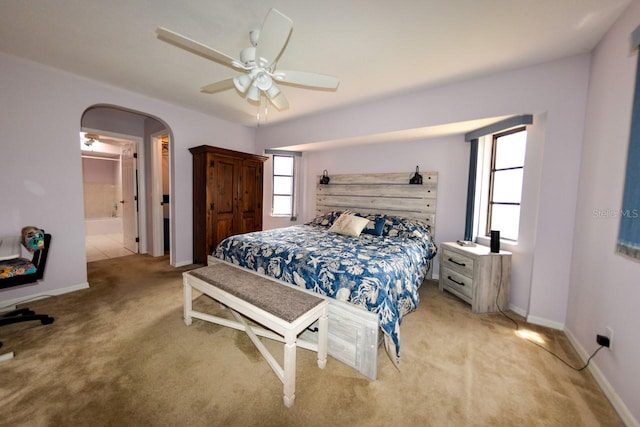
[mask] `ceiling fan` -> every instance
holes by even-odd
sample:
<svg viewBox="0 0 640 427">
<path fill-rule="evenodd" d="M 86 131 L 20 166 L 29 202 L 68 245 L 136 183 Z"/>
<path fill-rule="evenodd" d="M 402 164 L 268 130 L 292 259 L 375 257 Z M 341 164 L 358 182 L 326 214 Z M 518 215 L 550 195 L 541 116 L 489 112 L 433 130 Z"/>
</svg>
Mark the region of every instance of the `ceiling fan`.
<svg viewBox="0 0 640 427">
<path fill-rule="evenodd" d="M 205 45 L 162 27 L 157 28 L 157 37 L 161 40 L 193 53 L 243 72 L 243 74 L 208 85 L 201 88 L 202 92 L 212 94 L 235 87 L 240 93 L 245 94 L 249 100 L 259 102 L 263 93 L 275 107 L 281 110 L 289 107 L 288 101 L 275 82 L 317 89 L 336 89 L 340 81 L 335 77 L 321 74 L 299 71 L 277 70 L 276 65 L 289 39 L 293 25 L 292 20 L 277 10 L 271 8 L 266 16 L 261 29 L 250 31 L 250 40 L 253 47 L 244 48 L 240 53 L 240 61 Z"/>
<path fill-rule="evenodd" d="M 93 144 L 99 141 L 100 140 L 100 136 L 96 134 L 87 133 L 86 132 L 82 138 L 83 143 L 86 147 L 91 148 Z"/>
</svg>

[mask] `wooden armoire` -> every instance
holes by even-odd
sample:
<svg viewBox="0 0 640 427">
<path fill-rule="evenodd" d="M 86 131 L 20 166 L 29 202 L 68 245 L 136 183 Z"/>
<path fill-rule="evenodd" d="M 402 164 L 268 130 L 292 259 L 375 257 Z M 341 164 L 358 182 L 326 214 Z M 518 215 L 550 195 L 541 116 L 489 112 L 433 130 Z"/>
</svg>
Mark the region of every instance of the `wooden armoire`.
<svg viewBox="0 0 640 427">
<path fill-rule="evenodd" d="M 263 198 L 263 164 L 268 157 L 209 146 L 200 146 L 189 149 L 193 158 L 193 262 L 206 265 L 208 256 L 214 252 L 218 244 L 228 236 L 262 230 Z"/>
</svg>

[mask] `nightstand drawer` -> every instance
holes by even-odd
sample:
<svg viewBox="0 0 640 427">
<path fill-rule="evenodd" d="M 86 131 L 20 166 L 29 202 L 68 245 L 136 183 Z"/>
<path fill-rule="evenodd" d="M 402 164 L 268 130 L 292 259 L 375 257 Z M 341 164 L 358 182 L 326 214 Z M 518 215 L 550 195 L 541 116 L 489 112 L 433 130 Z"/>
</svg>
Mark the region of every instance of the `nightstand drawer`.
<svg viewBox="0 0 640 427">
<path fill-rule="evenodd" d="M 445 249 L 442 256 L 443 266 L 459 273 L 468 277 L 473 277 L 474 270 L 474 260 L 468 257 Z"/>
<path fill-rule="evenodd" d="M 442 277 L 443 281 L 443 285 L 447 288 L 454 290 L 470 299 L 473 297 L 473 282 L 472 278 L 465 276 L 445 267 L 440 273 Z"/>
</svg>

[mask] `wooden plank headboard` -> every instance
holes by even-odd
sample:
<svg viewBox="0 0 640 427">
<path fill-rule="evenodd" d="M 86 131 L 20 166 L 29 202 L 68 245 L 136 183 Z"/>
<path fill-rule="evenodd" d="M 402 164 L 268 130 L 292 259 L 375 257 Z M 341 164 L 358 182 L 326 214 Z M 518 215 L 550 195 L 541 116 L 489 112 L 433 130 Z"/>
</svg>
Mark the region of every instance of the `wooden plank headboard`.
<svg viewBox="0 0 640 427">
<path fill-rule="evenodd" d="M 325 185 L 319 184 L 321 176 L 317 176 L 316 210 L 318 214 L 336 210 L 350 209 L 354 211 L 365 213 L 378 213 L 420 219 L 425 221 L 432 227 L 432 235 L 435 235 L 435 225 L 437 190 L 438 172 L 420 172 L 423 178 L 423 185 L 409 184 L 410 179 L 414 173 L 347 174 L 329 175 L 330 183 Z"/>
</svg>

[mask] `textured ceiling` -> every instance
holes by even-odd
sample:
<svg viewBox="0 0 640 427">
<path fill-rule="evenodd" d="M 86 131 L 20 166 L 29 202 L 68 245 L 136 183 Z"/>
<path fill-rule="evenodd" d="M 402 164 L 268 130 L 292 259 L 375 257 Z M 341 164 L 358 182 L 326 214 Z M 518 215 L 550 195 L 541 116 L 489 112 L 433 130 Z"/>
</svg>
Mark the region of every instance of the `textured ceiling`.
<svg viewBox="0 0 640 427">
<path fill-rule="evenodd" d="M 200 0 L 172 1 L 142 0 L 50 0 L 44 1 L 2 0 L 0 4 L 0 51 L 25 58 L 249 126 L 255 126 L 259 107 L 242 98 L 235 89 L 210 95 L 199 92 L 201 86 L 238 75 L 233 69 L 192 54 L 156 39 L 157 26 L 164 26 L 234 57 L 249 44 L 248 30 L 260 27 L 269 8 L 274 7 L 293 20 L 294 30 L 277 66 L 282 69 L 300 70 L 338 76 L 341 82 L 336 91 L 307 90 L 290 86 L 281 87 L 291 106 L 285 111 L 268 108 L 268 124 L 421 88 L 427 88 L 498 71 L 512 69 L 590 51 L 631 0 L 456 0 L 376 1 L 227 0 L 223 1 Z M 264 118 L 264 105 L 260 110 Z"/>
</svg>

